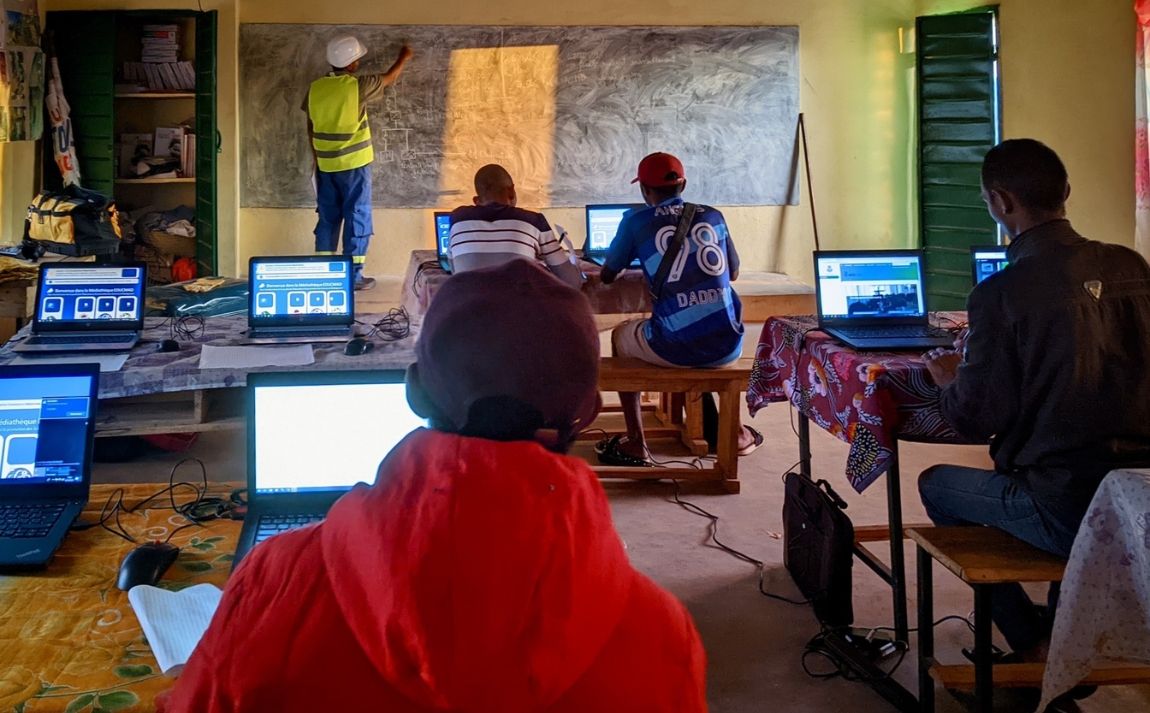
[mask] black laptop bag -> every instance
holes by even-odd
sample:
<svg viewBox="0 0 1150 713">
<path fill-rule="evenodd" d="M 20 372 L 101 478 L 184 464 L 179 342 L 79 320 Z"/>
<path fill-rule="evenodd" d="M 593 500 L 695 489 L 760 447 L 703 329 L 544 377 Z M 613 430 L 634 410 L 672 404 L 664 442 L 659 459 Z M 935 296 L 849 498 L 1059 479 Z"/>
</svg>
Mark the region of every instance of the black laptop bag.
<svg viewBox="0 0 1150 713">
<path fill-rule="evenodd" d="M 817 618 L 825 625 L 833 627 L 849 626 L 853 623 L 852 578 L 854 535 L 853 524 L 844 511 L 847 506 L 824 479 L 816 481 L 797 473 L 788 473 L 785 477 L 785 493 L 783 511 L 784 533 L 784 563 L 801 592 L 812 604 Z"/>
</svg>

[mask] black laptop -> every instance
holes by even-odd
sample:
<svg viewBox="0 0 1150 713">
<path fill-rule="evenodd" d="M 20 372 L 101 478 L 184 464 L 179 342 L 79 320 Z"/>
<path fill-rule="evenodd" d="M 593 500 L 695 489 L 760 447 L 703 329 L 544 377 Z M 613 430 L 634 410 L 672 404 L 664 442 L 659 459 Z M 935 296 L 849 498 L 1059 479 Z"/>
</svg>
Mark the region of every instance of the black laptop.
<svg viewBox="0 0 1150 713">
<path fill-rule="evenodd" d="M 99 374 L 98 364 L 54 364 L 0 367 L 0 569 L 31 569 L 45 566 L 61 544 L 71 525 L 88 502 Z"/>
<path fill-rule="evenodd" d="M 373 483 L 381 461 L 390 450 L 411 431 L 427 424 L 412 412 L 406 399 L 405 370 L 255 373 L 248 376 L 247 403 L 248 509 L 237 547 L 236 564 L 256 544 L 276 534 L 322 520 L 334 502 L 358 483 Z"/>
<path fill-rule="evenodd" d="M 350 256 L 312 255 L 308 256 L 266 256 L 249 258 L 249 327 L 246 341 L 255 344 L 342 342 L 354 337 L 354 317 L 353 262 Z"/>
<path fill-rule="evenodd" d="M 1006 246 L 975 246 L 971 248 L 972 274 L 973 283 L 977 285 L 987 278 L 1003 269 L 1009 264 Z"/>
<path fill-rule="evenodd" d="M 583 250 L 583 258 L 598 265 L 603 265 L 608 251 L 617 234 L 619 226 L 627 213 L 645 208 L 645 204 L 595 204 L 585 206 L 586 224 L 586 240 Z M 641 267 L 637 259 L 632 261 L 631 268 Z"/>
<path fill-rule="evenodd" d="M 451 213 L 447 212 L 437 211 L 434 214 L 435 236 L 438 262 L 442 270 L 450 274 L 452 270 L 449 254 L 450 246 L 451 220 Z"/>
<path fill-rule="evenodd" d="M 953 345 L 954 337 L 948 331 L 930 326 L 925 304 L 921 250 L 888 250 L 884 251 L 818 251 L 814 252 L 819 329 L 857 350 L 880 350 L 887 351 L 922 350 Z"/>
<path fill-rule="evenodd" d="M 43 263 L 40 267 L 36 298 L 31 329 L 32 336 L 16 345 L 13 350 L 22 353 L 98 352 L 129 350 L 138 343 L 143 325 L 143 301 L 146 282 L 146 269 L 143 263 L 111 264 L 83 263 Z"/>
</svg>

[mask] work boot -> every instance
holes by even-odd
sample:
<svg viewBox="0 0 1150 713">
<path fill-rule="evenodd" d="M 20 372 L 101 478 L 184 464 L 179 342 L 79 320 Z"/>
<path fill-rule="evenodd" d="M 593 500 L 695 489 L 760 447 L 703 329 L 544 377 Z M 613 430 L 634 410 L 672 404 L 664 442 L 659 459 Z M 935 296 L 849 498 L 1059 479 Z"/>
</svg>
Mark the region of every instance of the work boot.
<svg viewBox="0 0 1150 713">
<path fill-rule="evenodd" d="M 354 287 L 354 291 L 365 291 L 373 289 L 376 285 L 376 279 L 371 277 L 361 276 L 356 280 Z"/>
</svg>

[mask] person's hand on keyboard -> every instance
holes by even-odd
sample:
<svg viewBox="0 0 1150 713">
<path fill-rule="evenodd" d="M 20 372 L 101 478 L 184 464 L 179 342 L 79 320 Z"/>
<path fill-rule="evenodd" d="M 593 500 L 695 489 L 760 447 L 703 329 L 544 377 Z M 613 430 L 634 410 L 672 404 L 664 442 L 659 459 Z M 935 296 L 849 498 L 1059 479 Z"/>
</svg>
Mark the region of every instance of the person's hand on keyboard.
<svg viewBox="0 0 1150 713">
<path fill-rule="evenodd" d="M 958 367 L 962 360 L 962 355 L 953 349 L 937 348 L 926 353 L 922 357 L 929 372 L 935 383 L 940 387 L 945 387 L 955 380 Z"/>
</svg>

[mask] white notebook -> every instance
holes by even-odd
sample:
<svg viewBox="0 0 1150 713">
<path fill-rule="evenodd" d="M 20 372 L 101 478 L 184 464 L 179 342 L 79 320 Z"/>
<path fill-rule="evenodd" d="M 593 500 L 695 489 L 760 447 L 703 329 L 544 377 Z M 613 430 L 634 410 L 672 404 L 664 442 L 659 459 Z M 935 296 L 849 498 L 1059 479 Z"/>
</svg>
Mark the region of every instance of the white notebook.
<svg viewBox="0 0 1150 713">
<path fill-rule="evenodd" d="M 222 597 L 222 591 L 214 585 L 205 583 L 174 592 L 147 585 L 134 586 L 128 593 L 128 598 L 161 670 L 166 675 L 178 675 L 207 629 Z"/>
</svg>

